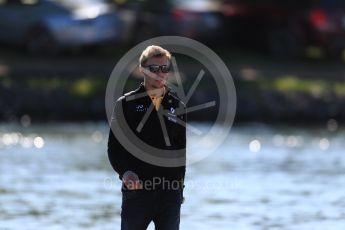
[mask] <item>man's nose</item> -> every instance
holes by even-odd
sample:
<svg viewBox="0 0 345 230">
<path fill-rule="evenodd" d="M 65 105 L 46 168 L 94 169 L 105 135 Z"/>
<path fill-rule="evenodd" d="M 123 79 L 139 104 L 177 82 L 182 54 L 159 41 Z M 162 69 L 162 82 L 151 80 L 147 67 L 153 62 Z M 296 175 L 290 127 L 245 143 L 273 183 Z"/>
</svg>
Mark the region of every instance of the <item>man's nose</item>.
<svg viewBox="0 0 345 230">
<path fill-rule="evenodd" d="M 159 78 L 165 78 L 166 74 L 166 73 L 161 72 L 163 71 L 159 71 L 158 74 Z"/>
</svg>

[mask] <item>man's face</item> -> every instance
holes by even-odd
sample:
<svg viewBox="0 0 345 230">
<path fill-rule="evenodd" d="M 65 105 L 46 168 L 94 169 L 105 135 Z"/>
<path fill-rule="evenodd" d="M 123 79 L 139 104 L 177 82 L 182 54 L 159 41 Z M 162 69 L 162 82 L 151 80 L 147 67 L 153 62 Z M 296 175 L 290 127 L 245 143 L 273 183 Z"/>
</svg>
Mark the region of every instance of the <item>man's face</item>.
<svg viewBox="0 0 345 230">
<path fill-rule="evenodd" d="M 143 71 L 145 82 L 145 84 L 147 84 L 152 88 L 162 88 L 164 85 L 167 79 L 168 75 L 168 73 L 163 73 L 160 69 L 159 72 L 155 73 L 150 72 L 148 68 L 145 68 L 145 66 L 154 65 L 158 65 L 160 66 L 165 65 L 169 65 L 169 61 L 167 57 L 163 56 L 164 57 L 153 57 L 148 59 L 143 67 Z"/>
</svg>

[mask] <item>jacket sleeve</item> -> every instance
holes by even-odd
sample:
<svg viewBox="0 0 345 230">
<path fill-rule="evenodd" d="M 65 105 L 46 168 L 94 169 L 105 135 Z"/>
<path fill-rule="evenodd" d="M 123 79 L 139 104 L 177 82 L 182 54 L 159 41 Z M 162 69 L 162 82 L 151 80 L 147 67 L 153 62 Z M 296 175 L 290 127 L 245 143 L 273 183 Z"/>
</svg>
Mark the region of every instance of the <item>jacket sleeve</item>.
<svg viewBox="0 0 345 230">
<path fill-rule="evenodd" d="M 184 103 L 181 103 L 183 110 L 182 116 L 183 114 L 182 120 L 185 124 L 186 125 L 182 126 L 181 140 L 182 141 L 181 146 L 183 150 L 184 148 L 185 154 L 185 164 L 186 165 L 182 166 L 182 202 L 183 203 L 185 198 L 184 197 L 183 192 L 184 194 L 185 182 L 186 167 L 187 149 L 187 145 L 186 132 L 187 118 L 187 114 L 186 107 Z"/>
<path fill-rule="evenodd" d="M 187 116 L 186 107 L 184 103 L 180 101 L 179 109 L 180 108 L 181 108 L 181 112 L 179 117 L 183 123 L 178 125 L 179 126 L 179 130 L 177 138 L 178 145 L 177 148 L 182 150 L 184 153 L 185 161 L 183 166 L 181 166 L 182 176 L 183 180 L 184 180 L 186 172 L 186 162 L 187 154 L 186 150 L 187 145 L 186 134 Z"/>
<path fill-rule="evenodd" d="M 109 130 L 108 146 L 107 153 L 108 151 L 108 156 L 110 163 L 113 168 L 119 175 L 120 180 L 122 180 L 122 177 L 124 173 L 128 170 L 129 170 L 128 165 L 129 165 L 128 158 L 129 153 L 127 151 L 121 144 L 114 134 L 113 130 L 120 128 L 117 122 L 118 122 L 118 118 L 120 111 L 122 114 L 122 102 L 121 97 L 120 99 L 116 101 L 113 112 L 110 125 L 111 125 L 110 132 Z"/>
</svg>

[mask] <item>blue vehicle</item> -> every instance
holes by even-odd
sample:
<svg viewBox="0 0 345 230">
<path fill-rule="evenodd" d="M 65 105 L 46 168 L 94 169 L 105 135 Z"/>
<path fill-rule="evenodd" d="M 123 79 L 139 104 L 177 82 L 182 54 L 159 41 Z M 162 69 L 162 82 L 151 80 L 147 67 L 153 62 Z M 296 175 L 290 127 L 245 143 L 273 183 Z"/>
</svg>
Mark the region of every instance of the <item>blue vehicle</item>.
<svg viewBox="0 0 345 230">
<path fill-rule="evenodd" d="M 0 0 L 0 42 L 5 43 L 11 43 L 25 46 L 30 53 L 56 53 L 62 49 L 69 48 L 79 47 L 87 45 L 94 45 L 109 42 L 114 42 L 120 40 L 121 30 L 121 22 L 114 5 L 109 4 L 104 0 Z"/>
</svg>

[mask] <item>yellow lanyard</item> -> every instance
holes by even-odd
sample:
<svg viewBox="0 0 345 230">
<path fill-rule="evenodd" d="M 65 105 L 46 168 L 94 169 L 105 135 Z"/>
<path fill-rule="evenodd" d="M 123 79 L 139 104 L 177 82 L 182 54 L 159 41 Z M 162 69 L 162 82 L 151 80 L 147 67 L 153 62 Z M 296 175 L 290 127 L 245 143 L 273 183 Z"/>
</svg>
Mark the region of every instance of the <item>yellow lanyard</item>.
<svg viewBox="0 0 345 230">
<path fill-rule="evenodd" d="M 154 104 L 156 110 L 158 111 L 160 105 L 163 98 L 164 97 L 157 97 L 151 96 L 152 103 Z"/>
<path fill-rule="evenodd" d="M 151 99 L 153 104 L 154 104 L 156 110 L 157 112 L 160 106 L 165 93 L 165 87 L 162 89 L 164 89 L 163 96 L 160 97 L 150 96 Z"/>
</svg>

